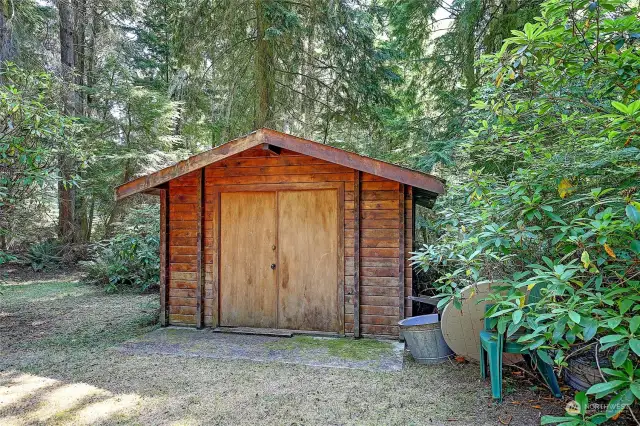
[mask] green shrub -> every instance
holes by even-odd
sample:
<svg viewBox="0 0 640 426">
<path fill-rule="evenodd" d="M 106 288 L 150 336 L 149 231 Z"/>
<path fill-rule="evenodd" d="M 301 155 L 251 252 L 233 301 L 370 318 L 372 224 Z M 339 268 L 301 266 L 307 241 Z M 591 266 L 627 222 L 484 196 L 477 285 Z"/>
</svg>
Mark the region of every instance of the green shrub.
<svg viewBox="0 0 640 426">
<path fill-rule="evenodd" d="M 143 206 L 132 211 L 121 232 L 109 240 L 94 244 L 92 260 L 80 263 L 86 272 L 85 282 L 103 286 L 107 292 L 130 291 L 148 291 L 157 287 L 159 282 L 159 228 L 157 206 Z"/>
<path fill-rule="evenodd" d="M 450 185 L 451 191 L 441 199 L 436 227 L 440 231 L 436 241 L 425 245 L 413 259 L 436 277 L 434 284 L 442 299 L 440 306 L 451 302 L 460 307 L 461 290 L 467 285 L 483 282 L 497 282 L 489 299 L 494 306 L 487 313 L 502 334 L 524 333 L 517 340 L 538 353 L 543 361 L 565 369 L 568 357 L 588 346 L 597 350 L 611 368 L 600 369 L 607 382 L 590 387 L 585 394 L 599 399 L 610 398 L 605 415 L 610 419 L 640 401 L 640 257 L 640 26 L 637 3 L 603 0 L 596 2 L 567 2 L 549 0 L 542 3 L 542 16 L 506 41 L 501 53 L 484 57 L 481 64 L 492 79 L 479 90 L 473 115 L 478 123 L 457 155 L 460 167 Z M 542 290 L 538 303 L 526 304 L 526 293 L 536 287 Z"/>
<path fill-rule="evenodd" d="M 49 239 L 44 241 L 32 244 L 23 258 L 31 267 L 35 272 L 59 267 L 63 260 L 64 244 L 58 240 L 54 239 Z"/>
</svg>

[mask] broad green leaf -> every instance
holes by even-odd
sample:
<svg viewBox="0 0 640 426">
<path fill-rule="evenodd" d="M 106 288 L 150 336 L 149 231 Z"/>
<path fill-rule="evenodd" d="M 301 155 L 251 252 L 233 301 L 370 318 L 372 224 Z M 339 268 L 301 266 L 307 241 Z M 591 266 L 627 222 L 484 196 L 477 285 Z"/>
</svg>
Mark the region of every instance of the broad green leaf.
<svg viewBox="0 0 640 426">
<path fill-rule="evenodd" d="M 620 102 L 616 101 L 612 101 L 611 104 L 614 108 L 621 112 L 625 114 L 629 114 L 629 110 L 626 105 Z"/>
<path fill-rule="evenodd" d="M 630 388 L 632 392 L 639 401 L 640 399 L 640 381 L 635 381 L 631 383 Z"/>
<path fill-rule="evenodd" d="M 584 341 L 589 341 L 594 337 L 597 332 L 598 324 L 596 320 L 592 318 L 582 318 L 581 324 L 583 327 L 583 335 Z"/>
<path fill-rule="evenodd" d="M 577 312 L 573 311 L 569 311 L 569 314 L 568 314 L 571 320 L 577 324 L 579 324 L 581 319 L 581 317 Z"/>
<path fill-rule="evenodd" d="M 507 337 L 511 337 L 514 334 L 519 330 L 521 326 L 518 324 L 512 322 L 508 327 L 507 330 Z"/>
<path fill-rule="evenodd" d="M 550 356 L 546 350 L 538 349 L 536 352 L 536 353 L 541 360 L 545 363 L 551 365 L 553 365 L 553 361 Z"/>
<path fill-rule="evenodd" d="M 587 396 L 585 392 L 577 392 L 575 396 L 575 400 L 578 404 L 580 408 L 580 414 L 583 415 L 585 414 L 587 408 L 588 400 Z"/>
<path fill-rule="evenodd" d="M 632 350 L 636 355 L 640 356 L 640 339 L 632 339 L 629 341 L 629 345 Z"/>
<path fill-rule="evenodd" d="M 545 425 L 554 424 L 565 423 L 569 421 L 576 421 L 576 417 L 565 416 L 559 417 L 561 416 L 554 416 L 546 415 L 541 417 L 540 421 L 540 425 Z M 575 423 L 578 424 L 580 423 Z"/>
<path fill-rule="evenodd" d="M 521 310 L 517 310 L 513 312 L 512 317 L 513 323 L 518 324 L 519 324 L 523 316 L 523 311 Z"/>
<path fill-rule="evenodd" d="M 498 333 L 503 334 L 506 332 L 507 325 L 508 319 L 507 321 L 507 317 L 501 317 L 498 321 L 497 329 Z"/>
<path fill-rule="evenodd" d="M 607 335 L 600 338 L 600 343 L 603 344 L 616 342 L 625 338 L 627 336 L 617 334 L 615 335 Z"/>
<path fill-rule="evenodd" d="M 566 225 L 566 222 L 558 215 L 552 212 L 546 211 L 545 210 L 545 214 L 552 220 L 561 224 Z"/>
<path fill-rule="evenodd" d="M 633 300 L 629 299 L 625 299 L 620 302 L 620 313 L 623 315 L 633 306 L 634 302 Z"/>
<path fill-rule="evenodd" d="M 614 317 L 607 320 L 607 325 L 610 329 L 614 329 L 621 323 L 622 319 L 623 318 L 618 317 Z"/>
<path fill-rule="evenodd" d="M 617 370 L 609 368 L 604 368 L 604 366 L 601 370 L 606 374 L 610 376 L 614 376 L 624 380 L 626 380 L 628 376 L 627 375 L 626 373 L 620 370 Z"/>
<path fill-rule="evenodd" d="M 619 413 L 634 402 L 635 398 L 633 392 L 629 389 L 625 389 L 613 398 L 610 402 L 607 408 L 606 415 L 610 418 L 614 416 Z"/>
<path fill-rule="evenodd" d="M 629 219 L 632 223 L 636 224 L 640 223 L 640 211 L 634 205 L 630 204 L 628 204 L 625 209 L 626 214 Z"/>
<path fill-rule="evenodd" d="M 598 383 L 591 386 L 586 392 L 588 394 L 600 394 L 606 392 L 610 392 L 620 386 L 624 385 L 627 382 L 620 380 L 611 380 L 607 382 Z"/>
<path fill-rule="evenodd" d="M 623 345 L 616 350 L 611 358 L 613 367 L 618 368 L 623 365 L 623 363 L 627 360 L 629 353 L 629 345 Z"/>
<path fill-rule="evenodd" d="M 598 413 L 590 417 L 590 425 L 588 422 L 583 426 L 591 426 L 591 424 L 595 425 L 599 425 L 603 424 L 608 420 L 605 413 Z"/>
</svg>

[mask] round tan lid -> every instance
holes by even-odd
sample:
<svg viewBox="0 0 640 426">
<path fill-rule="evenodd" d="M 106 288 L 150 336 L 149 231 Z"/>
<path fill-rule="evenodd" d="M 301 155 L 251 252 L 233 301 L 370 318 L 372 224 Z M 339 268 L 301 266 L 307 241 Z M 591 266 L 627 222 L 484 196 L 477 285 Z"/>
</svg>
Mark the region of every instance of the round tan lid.
<svg viewBox="0 0 640 426">
<path fill-rule="evenodd" d="M 498 283 L 485 282 L 472 285 L 465 287 L 462 291 L 462 309 L 456 309 L 451 301 L 444 309 L 441 318 L 441 326 L 443 335 L 447 344 L 457 355 L 462 356 L 468 360 L 479 361 L 479 346 L 480 348 L 479 332 L 483 329 L 484 323 L 484 316 L 486 301 L 480 301 L 488 295 L 492 286 L 498 286 Z M 508 356 L 505 354 L 504 362 L 507 363 L 517 362 L 521 356 Z"/>
</svg>

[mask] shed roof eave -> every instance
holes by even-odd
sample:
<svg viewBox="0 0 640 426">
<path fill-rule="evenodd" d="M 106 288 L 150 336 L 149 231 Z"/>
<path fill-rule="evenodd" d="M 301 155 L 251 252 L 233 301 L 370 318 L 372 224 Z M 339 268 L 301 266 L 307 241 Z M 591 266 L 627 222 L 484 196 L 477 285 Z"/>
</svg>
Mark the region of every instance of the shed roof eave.
<svg viewBox="0 0 640 426">
<path fill-rule="evenodd" d="M 444 192 L 444 181 L 432 175 L 413 170 L 323 144 L 293 136 L 270 129 L 259 129 L 249 134 L 233 140 L 213 149 L 197 154 L 176 164 L 145 176 L 140 177 L 117 187 L 116 192 L 116 200 L 122 199 L 134 194 L 152 189 L 171 180 L 264 143 L 317 158 L 357 170 L 419 188 L 436 197 Z"/>
</svg>

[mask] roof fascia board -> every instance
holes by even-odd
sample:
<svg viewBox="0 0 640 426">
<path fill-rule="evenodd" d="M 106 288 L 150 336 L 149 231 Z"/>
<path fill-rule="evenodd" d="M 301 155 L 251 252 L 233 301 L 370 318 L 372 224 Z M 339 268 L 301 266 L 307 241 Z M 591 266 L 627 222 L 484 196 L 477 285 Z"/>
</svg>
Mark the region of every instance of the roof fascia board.
<svg viewBox="0 0 640 426">
<path fill-rule="evenodd" d="M 223 160 L 238 153 L 262 144 L 264 140 L 264 135 L 261 129 L 212 149 L 205 151 L 181 161 L 174 165 L 142 177 L 136 179 L 121 185 L 116 188 L 116 201 L 129 196 L 159 185 L 213 163 Z"/>
<path fill-rule="evenodd" d="M 431 192 L 435 195 L 443 194 L 445 190 L 443 182 L 436 177 L 371 158 L 333 147 L 282 133 L 269 129 L 264 129 L 265 142 L 288 150 L 308 155 L 333 163 L 385 178 L 422 189 Z"/>
</svg>

